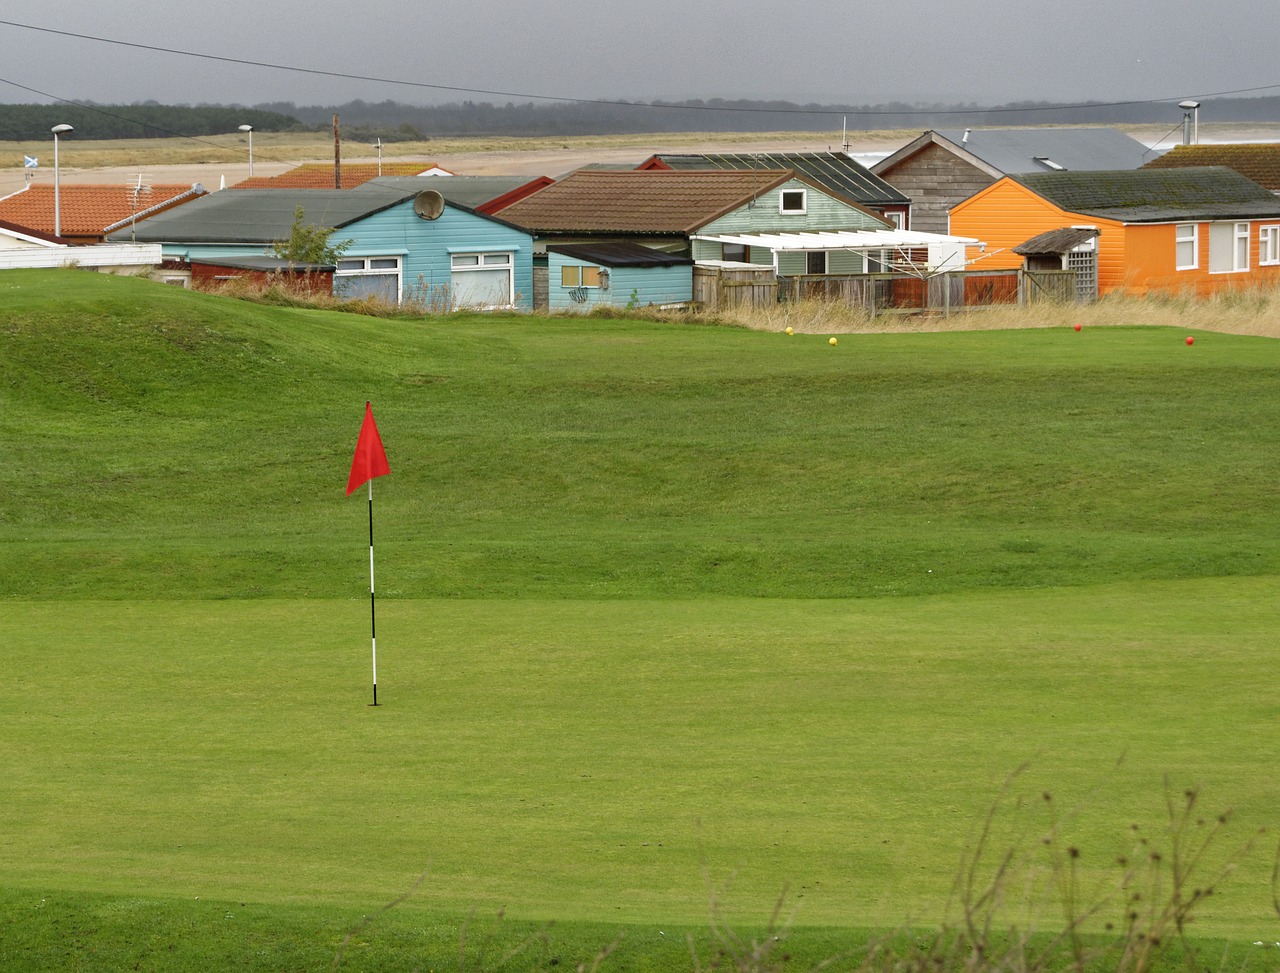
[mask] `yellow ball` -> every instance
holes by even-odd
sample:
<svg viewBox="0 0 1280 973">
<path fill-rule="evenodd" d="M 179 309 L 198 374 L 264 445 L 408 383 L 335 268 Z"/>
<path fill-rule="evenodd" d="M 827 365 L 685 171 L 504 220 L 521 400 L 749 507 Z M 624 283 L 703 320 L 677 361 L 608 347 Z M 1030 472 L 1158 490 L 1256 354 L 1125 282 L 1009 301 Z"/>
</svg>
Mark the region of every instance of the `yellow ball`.
<svg viewBox="0 0 1280 973">
<path fill-rule="evenodd" d="M 789 326 L 785 329 L 785 333 L 788 335 L 792 335 L 793 333 L 793 328 Z"/>
<path fill-rule="evenodd" d="M 833 336 L 829 338 L 829 345 L 833 346 L 837 345 L 837 338 Z"/>
</svg>

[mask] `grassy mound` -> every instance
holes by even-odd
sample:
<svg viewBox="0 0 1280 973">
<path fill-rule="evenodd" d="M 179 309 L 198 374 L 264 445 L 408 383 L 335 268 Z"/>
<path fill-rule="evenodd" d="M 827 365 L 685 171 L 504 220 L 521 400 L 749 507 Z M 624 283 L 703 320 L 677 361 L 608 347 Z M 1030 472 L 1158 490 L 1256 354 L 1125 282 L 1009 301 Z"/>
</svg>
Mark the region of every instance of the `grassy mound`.
<svg viewBox="0 0 1280 973">
<path fill-rule="evenodd" d="M 857 336 L 832 349 L 823 338 L 637 323 L 458 316 L 415 323 L 367 321 L 350 315 L 266 308 L 96 275 L 17 273 L 0 280 L 4 464 L 0 593 L 30 597 L 333 597 L 359 592 L 362 505 L 341 495 L 365 398 L 373 401 L 394 474 L 377 485 L 380 561 L 388 597 L 841 597 L 1274 573 L 1280 560 L 1274 431 L 1280 423 L 1280 343 L 1217 334 L 1187 348 L 1182 334 L 1156 329 Z"/>
</svg>

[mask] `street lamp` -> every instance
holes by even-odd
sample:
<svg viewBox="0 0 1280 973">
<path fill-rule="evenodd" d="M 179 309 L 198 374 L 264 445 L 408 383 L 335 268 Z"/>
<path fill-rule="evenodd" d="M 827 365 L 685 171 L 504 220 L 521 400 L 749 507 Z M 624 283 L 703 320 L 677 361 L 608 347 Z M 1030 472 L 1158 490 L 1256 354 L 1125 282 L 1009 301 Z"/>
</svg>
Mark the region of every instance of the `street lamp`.
<svg viewBox="0 0 1280 973">
<path fill-rule="evenodd" d="M 60 180 L 59 157 L 59 135 L 68 134 L 74 130 L 70 124 L 60 124 L 53 127 L 51 131 L 54 137 L 54 159 L 55 193 L 54 233 L 55 237 L 61 237 L 60 210 Z"/>
<path fill-rule="evenodd" d="M 249 177 L 253 178 L 253 139 L 252 141 L 253 126 L 246 124 L 239 125 L 239 131 L 244 132 L 248 134 L 249 153 Z"/>
<path fill-rule="evenodd" d="M 1198 110 L 1200 106 L 1200 102 L 1188 99 L 1179 103 L 1178 107 L 1184 111 L 1184 145 L 1198 144 Z M 1194 137 L 1192 133 L 1192 119 L 1194 115 Z"/>
</svg>

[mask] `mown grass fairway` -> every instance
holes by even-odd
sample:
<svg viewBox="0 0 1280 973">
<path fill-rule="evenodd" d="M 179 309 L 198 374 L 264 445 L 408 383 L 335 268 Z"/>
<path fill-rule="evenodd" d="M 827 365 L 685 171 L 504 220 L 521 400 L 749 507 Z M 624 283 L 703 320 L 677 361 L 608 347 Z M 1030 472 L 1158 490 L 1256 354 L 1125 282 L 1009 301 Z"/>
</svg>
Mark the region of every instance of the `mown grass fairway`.
<svg viewBox="0 0 1280 973">
<path fill-rule="evenodd" d="M 1052 791 L 1093 889 L 1132 848 L 1131 822 L 1158 834 L 1168 786 L 1201 788 L 1206 816 L 1235 809 L 1224 857 L 1280 807 L 1271 762 L 1280 553 L 1275 484 L 1280 473 L 1280 344 L 1266 339 L 1136 328 L 984 333 L 818 337 L 615 321 L 463 316 L 409 323 L 267 308 L 92 274 L 8 272 L 0 278 L 0 645 L 0 885 L 17 921 L 0 928 L 0 944 L 42 927 L 36 901 L 155 903 L 180 927 L 197 897 L 278 918 L 281 929 L 368 913 L 428 877 L 387 923 L 453 945 L 466 912 L 548 921 L 580 944 L 623 929 L 633 944 L 705 921 L 709 877 L 734 880 L 724 908 L 734 922 L 761 923 L 783 887 L 815 942 L 941 918 L 961 855 L 1009 773 L 1029 762 L 1013 791 L 1034 805 L 1000 815 L 997 838 L 1011 843 L 1046 826 L 1038 795 Z M 369 702 L 366 500 L 341 495 L 365 399 L 372 399 L 394 473 L 377 482 L 379 708 Z M 1201 911 L 1196 931 L 1238 942 L 1277 938 L 1269 886 L 1272 847 L 1264 843 Z M 641 947 L 626 968 L 667 962 Z"/>
</svg>

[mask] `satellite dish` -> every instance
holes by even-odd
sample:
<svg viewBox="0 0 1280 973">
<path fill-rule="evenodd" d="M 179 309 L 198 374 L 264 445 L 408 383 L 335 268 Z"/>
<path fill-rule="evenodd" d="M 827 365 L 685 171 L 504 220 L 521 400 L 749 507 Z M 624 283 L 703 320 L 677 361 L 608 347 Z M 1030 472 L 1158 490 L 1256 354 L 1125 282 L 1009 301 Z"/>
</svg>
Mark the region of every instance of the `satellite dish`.
<svg viewBox="0 0 1280 973">
<path fill-rule="evenodd" d="M 424 190 L 415 195 L 413 207 L 416 215 L 425 220 L 435 220 L 444 212 L 445 201 L 441 193 L 435 190 Z"/>
</svg>

